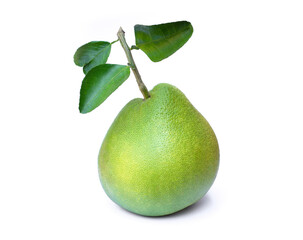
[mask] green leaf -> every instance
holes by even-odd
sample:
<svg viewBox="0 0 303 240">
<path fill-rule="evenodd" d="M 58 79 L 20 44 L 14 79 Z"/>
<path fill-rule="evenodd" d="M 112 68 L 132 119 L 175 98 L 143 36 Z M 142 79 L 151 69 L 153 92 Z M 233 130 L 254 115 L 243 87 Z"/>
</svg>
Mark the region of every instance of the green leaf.
<svg viewBox="0 0 303 240">
<path fill-rule="evenodd" d="M 109 56 L 111 49 L 111 45 L 109 42 L 99 41 L 93 41 L 84 45 L 77 49 L 76 53 L 74 55 L 74 61 L 76 65 L 80 66 L 84 66 L 84 71 L 86 74 L 89 70 L 98 65 L 105 64 Z"/>
<path fill-rule="evenodd" d="M 130 75 L 130 69 L 128 66 L 112 64 L 104 64 L 96 67 L 89 71 L 83 80 L 80 92 L 80 98 L 79 109 L 81 113 L 87 113 L 93 110 L 106 100 Z"/>
<path fill-rule="evenodd" d="M 193 28 L 190 22 L 184 21 L 178 21 L 180 22 L 175 22 L 157 25 L 148 26 L 142 25 L 135 25 L 134 29 L 135 29 L 136 46 L 142 50 L 153 62 L 157 62 L 162 60 L 168 57 L 174 53 L 184 45 L 188 41 L 191 36 L 193 32 Z"/>
<path fill-rule="evenodd" d="M 99 54 L 91 61 L 83 67 L 83 72 L 86 74 L 93 68 L 99 65 L 104 64 L 106 63 L 108 58 L 110 54 L 111 48 L 111 44 L 106 47 L 105 47 L 103 52 Z"/>
</svg>

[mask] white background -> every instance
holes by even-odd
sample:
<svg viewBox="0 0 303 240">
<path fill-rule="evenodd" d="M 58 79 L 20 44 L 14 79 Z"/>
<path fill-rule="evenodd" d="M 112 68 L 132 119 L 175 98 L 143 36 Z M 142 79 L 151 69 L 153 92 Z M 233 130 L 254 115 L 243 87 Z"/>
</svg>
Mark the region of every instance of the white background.
<svg viewBox="0 0 303 240">
<path fill-rule="evenodd" d="M 0 136 L 1 140 L 0 163 L 0 239 L 6 240 L 17 239 L 65 239 L 279 239 L 302 239 L 303 203 L 302 189 L 303 177 L 303 128 L 302 97 L 303 65 L 303 1 L 285 0 L 177 1 L 90 1 L 47 1 L 1 1 L 0 8 L 1 41 L 0 48 L 0 99 L 1 113 Z M 135 51 L 134 56 L 143 79 L 149 89 L 161 82 L 173 84 L 183 91 L 196 108 L 203 114 L 213 127 L 218 138 L 221 152 L 221 162 L 218 176 L 212 188 L 204 198 L 192 207 L 171 216 L 156 218 L 143 217 L 128 212 L 115 205 L 105 194 L 98 179 L 97 164 L 98 151 L 107 130 L 115 117 L 124 105 L 133 98 L 141 97 L 133 75 L 98 108 L 89 114 L 81 115 L 78 111 L 79 92 L 83 75 L 82 70 L 73 64 L 73 54 L 80 45 L 93 40 L 113 41 L 120 26 L 124 28 L 129 45 L 134 44 L 133 25 L 138 24 L 158 24 L 187 19 L 194 26 L 194 34 L 187 44 L 171 57 L 159 63 L 152 63 L 141 51 Z M 122 48 L 116 42 L 109 59 L 110 63 L 127 64 Z"/>
</svg>

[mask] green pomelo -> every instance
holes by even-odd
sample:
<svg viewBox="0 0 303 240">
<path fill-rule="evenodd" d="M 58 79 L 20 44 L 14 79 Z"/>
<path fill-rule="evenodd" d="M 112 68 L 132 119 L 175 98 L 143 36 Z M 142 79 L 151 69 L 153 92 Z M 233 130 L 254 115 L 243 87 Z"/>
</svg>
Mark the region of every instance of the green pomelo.
<svg viewBox="0 0 303 240">
<path fill-rule="evenodd" d="M 219 149 L 216 137 L 211 127 L 204 117 L 195 109 L 182 92 L 172 85 L 162 83 L 154 87 L 150 93 L 151 97 L 145 100 L 141 99 L 133 99 L 121 110 L 108 131 L 100 150 L 98 163 L 100 180 L 105 191 L 112 200 L 125 209 L 138 214 L 148 216 L 159 216 L 174 213 L 196 202 L 204 196 L 214 182 L 219 167 Z"/>
</svg>

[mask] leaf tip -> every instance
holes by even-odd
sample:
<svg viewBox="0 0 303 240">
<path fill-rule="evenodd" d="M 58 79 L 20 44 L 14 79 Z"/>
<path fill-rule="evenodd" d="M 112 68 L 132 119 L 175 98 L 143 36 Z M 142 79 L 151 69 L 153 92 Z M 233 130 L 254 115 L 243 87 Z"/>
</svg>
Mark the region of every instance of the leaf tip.
<svg viewBox="0 0 303 240">
<path fill-rule="evenodd" d="M 85 114 L 87 112 L 83 112 L 82 109 L 79 108 L 79 111 L 81 114 Z"/>
<path fill-rule="evenodd" d="M 89 109 L 85 103 L 83 99 L 83 97 L 80 91 L 80 94 L 79 107 L 78 106 L 79 111 L 81 114 L 85 114 L 91 111 L 93 110 L 91 109 Z"/>
<path fill-rule="evenodd" d="M 82 107 L 81 106 L 81 101 L 78 108 L 80 110 L 78 111 L 82 114 L 85 114 L 87 112 L 84 112 Z"/>
<path fill-rule="evenodd" d="M 81 114 L 85 114 L 90 112 L 91 111 L 93 110 L 89 110 L 84 107 L 79 106 L 79 111 Z"/>
</svg>

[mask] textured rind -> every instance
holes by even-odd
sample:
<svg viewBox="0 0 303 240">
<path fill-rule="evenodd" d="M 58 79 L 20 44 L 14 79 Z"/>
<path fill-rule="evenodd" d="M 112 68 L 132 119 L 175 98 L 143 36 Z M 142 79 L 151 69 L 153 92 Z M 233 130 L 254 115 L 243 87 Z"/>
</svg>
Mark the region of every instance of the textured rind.
<svg viewBox="0 0 303 240">
<path fill-rule="evenodd" d="M 216 137 L 211 127 L 202 115 L 195 109 L 182 92 L 172 85 L 163 83 L 158 85 L 150 92 L 151 97 L 145 100 L 141 99 L 135 99 L 131 101 L 123 108 L 114 121 L 107 133 L 100 150 L 98 163 L 100 180 L 105 191 L 112 200 L 122 207 L 132 212 L 147 216 L 158 216 L 170 214 L 180 210 L 196 202 L 204 196 L 214 182 L 219 167 L 219 149 Z"/>
</svg>

